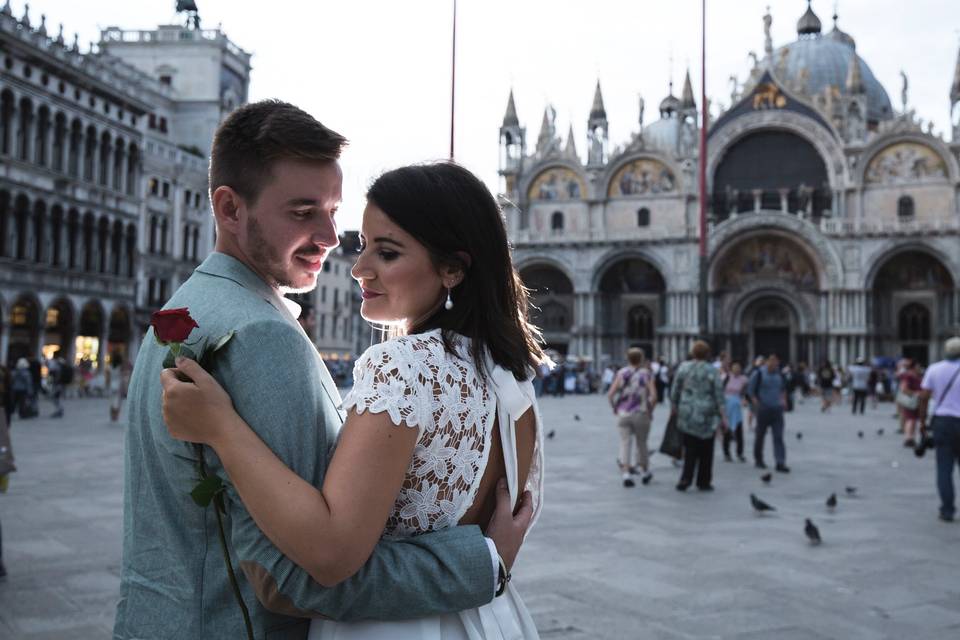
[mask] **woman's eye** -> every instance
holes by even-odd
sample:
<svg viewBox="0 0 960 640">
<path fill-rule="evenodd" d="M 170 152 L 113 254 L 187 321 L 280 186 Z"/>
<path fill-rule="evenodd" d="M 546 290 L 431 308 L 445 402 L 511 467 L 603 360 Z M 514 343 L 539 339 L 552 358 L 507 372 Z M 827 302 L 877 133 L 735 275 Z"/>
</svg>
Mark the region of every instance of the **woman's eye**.
<svg viewBox="0 0 960 640">
<path fill-rule="evenodd" d="M 377 253 L 383 260 L 388 261 L 394 260 L 399 254 L 396 252 L 388 250 L 381 250 Z"/>
</svg>

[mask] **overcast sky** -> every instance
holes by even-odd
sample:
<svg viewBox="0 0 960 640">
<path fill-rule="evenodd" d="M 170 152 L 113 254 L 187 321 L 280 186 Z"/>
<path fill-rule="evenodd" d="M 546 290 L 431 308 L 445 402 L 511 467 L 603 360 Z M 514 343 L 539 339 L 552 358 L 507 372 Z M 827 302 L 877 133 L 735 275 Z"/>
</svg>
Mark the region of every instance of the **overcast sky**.
<svg viewBox="0 0 960 640">
<path fill-rule="evenodd" d="M 236 44 L 253 53 L 250 99 L 276 97 L 295 103 L 352 140 L 342 160 L 345 173 L 341 228 L 358 227 L 366 185 L 381 171 L 403 164 L 447 157 L 449 145 L 449 109 L 452 0 L 342 0 L 338 2 L 197 0 L 203 28 L 221 27 Z M 601 83 L 610 126 L 611 147 L 624 142 L 637 127 L 639 94 L 646 100 L 646 123 L 653 121 L 672 76 L 678 94 L 688 63 L 699 95 L 700 0 L 460 0 L 458 4 L 456 158 L 497 190 L 498 134 L 510 87 L 514 89 L 521 124 L 526 125 L 528 148 L 534 145 L 546 103 L 554 104 L 563 136 L 572 122 L 580 155 L 586 150 L 585 126 L 597 78 Z M 960 2 L 953 0 L 843 0 L 839 5 L 839 26 L 855 38 L 858 52 L 887 90 L 895 109 L 900 109 L 901 68 L 908 74 L 910 106 L 942 132 L 949 128 L 949 91 L 960 42 Z M 774 47 L 796 40 L 796 22 L 807 6 L 805 0 L 708 0 L 707 69 L 708 93 L 715 102 L 729 103 L 729 75 L 745 78 L 750 68 L 749 51 L 763 52 L 762 15 L 770 4 Z M 161 23 L 179 22 L 172 0 L 35 0 L 29 12 L 35 25 L 44 12 L 52 34 L 63 21 L 69 41 L 79 31 L 81 43 L 99 40 L 100 28 L 150 29 Z M 813 7 L 828 31 L 832 26 L 833 2 L 814 0 Z M 17 16 L 22 14 L 23 0 L 11 3 Z"/>
</svg>

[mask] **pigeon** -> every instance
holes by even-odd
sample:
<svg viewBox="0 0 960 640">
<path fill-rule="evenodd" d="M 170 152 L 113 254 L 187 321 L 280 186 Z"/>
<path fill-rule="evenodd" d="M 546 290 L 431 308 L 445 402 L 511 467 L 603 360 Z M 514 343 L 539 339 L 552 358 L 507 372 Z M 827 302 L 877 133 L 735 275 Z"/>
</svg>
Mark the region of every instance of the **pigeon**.
<svg viewBox="0 0 960 640">
<path fill-rule="evenodd" d="M 578 414 L 574 414 L 574 416 L 573 416 L 575 421 L 580 421 L 581 419 L 579 415 Z"/>
<path fill-rule="evenodd" d="M 809 540 L 812 545 L 817 545 L 822 542 L 818 528 L 815 526 L 809 518 L 807 517 L 805 527 L 805 535 Z"/>
<path fill-rule="evenodd" d="M 772 473 L 769 472 L 761 476 L 761 480 L 765 483 L 770 483 L 770 482 L 772 478 Z"/>
<path fill-rule="evenodd" d="M 857 493 L 857 488 L 853 486 L 846 486 L 845 490 L 848 496 L 851 496 Z"/>
<path fill-rule="evenodd" d="M 837 505 L 837 497 L 835 493 L 832 493 L 826 501 L 826 506 L 830 509 L 834 509 Z"/>
<path fill-rule="evenodd" d="M 884 432 L 884 430 L 885 429 L 882 428 L 878 429 L 877 434 L 879 436 L 883 436 Z"/>
<path fill-rule="evenodd" d="M 757 511 L 761 513 L 767 511 L 775 511 L 776 509 L 772 506 L 764 502 L 758 498 L 754 494 L 750 494 L 750 499 L 752 507 Z"/>
<path fill-rule="evenodd" d="M 802 440 L 803 436 L 802 432 L 798 432 L 796 435 L 797 440 Z"/>
<path fill-rule="evenodd" d="M 549 439 L 553 439 L 555 437 L 556 433 L 556 431 L 554 430 L 550 430 L 547 434 L 547 438 Z"/>
<path fill-rule="evenodd" d="M 863 431 L 858 431 L 857 435 L 859 436 L 857 437 L 862 439 L 864 436 L 864 435 Z"/>
</svg>

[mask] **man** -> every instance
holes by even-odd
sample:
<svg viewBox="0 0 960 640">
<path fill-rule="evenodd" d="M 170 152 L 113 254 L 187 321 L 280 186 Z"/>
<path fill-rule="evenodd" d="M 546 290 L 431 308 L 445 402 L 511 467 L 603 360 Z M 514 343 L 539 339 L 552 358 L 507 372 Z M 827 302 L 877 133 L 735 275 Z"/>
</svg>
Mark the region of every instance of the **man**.
<svg viewBox="0 0 960 640">
<path fill-rule="evenodd" d="M 933 439 L 936 447 L 937 483 L 941 504 L 939 514 L 940 519 L 946 522 L 952 522 L 956 515 L 955 495 L 953 480 L 954 467 L 960 467 L 960 337 L 956 336 L 946 341 L 945 348 L 945 359 L 930 366 L 922 379 L 918 410 L 921 432 L 926 435 L 926 421 L 929 399 L 933 398 L 936 404 L 930 425 L 933 430 Z"/>
<path fill-rule="evenodd" d="M 754 450 L 755 466 L 761 469 L 768 468 L 763 460 L 765 435 L 768 428 L 772 430 L 774 452 L 777 472 L 789 473 L 790 469 L 786 465 L 786 453 L 783 435 L 784 431 L 784 411 L 786 407 L 786 392 L 784 380 L 779 370 L 779 358 L 775 353 L 766 357 L 765 366 L 757 367 L 751 376 L 748 388 L 754 413 L 756 417 L 756 429 Z"/>
<path fill-rule="evenodd" d="M 852 412 L 855 416 L 859 408 L 859 412 L 862 416 L 865 412 L 866 400 L 870 388 L 870 382 L 872 370 L 871 367 L 867 366 L 864 357 L 859 357 L 854 364 L 849 367 L 851 378 L 851 388 L 853 393 Z"/>
<path fill-rule="evenodd" d="M 244 622 L 228 581 L 214 507 L 201 509 L 190 498 L 200 464 L 225 481 L 226 540 L 257 640 L 306 638 L 310 617 L 329 617 L 341 620 L 414 618 L 466 609 L 488 603 L 507 578 L 533 510 L 527 508 L 490 521 L 486 539 L 478 527 L 458 527 L 409 539 L 381 541 L 359 573 L 332 588 L 323 588 L 272 545 L 247 512 L 211 448 L 197 455 L 193 446 L 170 439 L 162 420 L 160 371 L 166 351 L 148 333 L 141 346 L 128 391 L 130 423 L 126 443 L 122 588 L 114 629 L 114 640 L 141 638 L 245 638 Z M 342 176 L 337 160 L 346 140 L 294 106 L 273 100 L 237 108 L 221 125 L 214 139 L 210 163 L 210 193 L 217 231 L 216 249 L 167 303 L 168 308 L 187 307 L 199 326 L 190 336 L 191 342 L 237 333 L 219 357 L 212 372 L 234 399 L 235 409 L 287 466 L 320 488 L 340 423 L 339 395 L 319 355 L 296 319 L 300 309 L 281 294 L 313 289 L 327 253 L 339 244 L 334 216 L 340 201 Z M 498 552 L 507 571 L 498 571 Z"/>
</svg>

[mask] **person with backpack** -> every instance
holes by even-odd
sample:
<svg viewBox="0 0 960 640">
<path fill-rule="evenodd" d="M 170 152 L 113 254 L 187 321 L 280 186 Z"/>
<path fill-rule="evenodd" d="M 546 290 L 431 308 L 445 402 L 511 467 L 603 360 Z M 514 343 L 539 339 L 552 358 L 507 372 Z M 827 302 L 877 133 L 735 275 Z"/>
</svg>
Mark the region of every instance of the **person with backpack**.
<svg viewBox="0 0 960 640">
<path fill-rule="evenodd" d="M 784 412 L 786 408 L 786 386 L 779 369 L 779 358 L 775 353 L 766 357 L 765 366 L 756 368 L 750 377 L 749 394 L 756 418 L 756 430 L 754 448 L 755 466 L 760 469 L 767 469 L 763 459 L 765 434 L 768 429 L 772 430 L 776 472 L 789 473 L 790 469 L 786 465 L 786 452 L 784 440 Z"/>
<path fill-rule="evenodd" d="M 17 361 L 15 369 L 12 375 L 11 386 L 14 407 L 18 413 L 19 417 L 23 419 L 36 416 L 36 393 L 30 368 L 30 364 L 26 358 L 21 357 Z"/>
<path fill-rule="evenodd" d="M 744 447 L 742 406 L 744 399 L 744 394 L 748 381 L 747 377 L 743 374 L 740 362 L 733 362 L 730 371 L 723 379 L 726 414 L 729 427 L 723 434 L 723 445 L 724 457 L 727 462 L 732 462 L 730 446 L 732 441 L 736 441 L 736 452 L 739 462 L 746 462 L 744 455 Z"/>
<path fill-rule="evenodd" d="M 637 468 L 631 465 L 631 453 L 635 447 L 637 466 L 644 472 L 641 481 L 644 485 L 648 485 L 653 476 L 649 469 L 649 456 L 647 443 L 656 399 L 656 389 L 653 376 L 647 364 L 644 349 L 630 348 L 627 352 L 628 365 L 617 373 L 607 395 L 617 420 L 621 441 L 618 461 L 622 475 L 623 487 L 635 487 L 634 477 Z"/>
<path fill-rule="evenodd" d="M 921 383 L 918 412 L 921 433 L 925 436 L 927 432 L 926 423 L 929 398 L 936 400 L 930 427 L 933 431 L 933 442 L 936 448 L 937 485 L 941 502 L 939 518 L 946 522 L 954 521 L 956 510 L 953 477 L 954 469 L 960 467 L 960 378 L 960 335 L 948 339 L 945 345 L 945 359 L 930 366 L 925 373 Z"/>
</svg>

